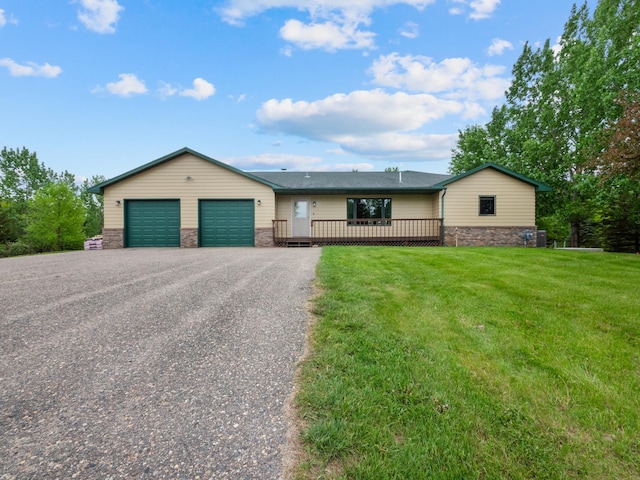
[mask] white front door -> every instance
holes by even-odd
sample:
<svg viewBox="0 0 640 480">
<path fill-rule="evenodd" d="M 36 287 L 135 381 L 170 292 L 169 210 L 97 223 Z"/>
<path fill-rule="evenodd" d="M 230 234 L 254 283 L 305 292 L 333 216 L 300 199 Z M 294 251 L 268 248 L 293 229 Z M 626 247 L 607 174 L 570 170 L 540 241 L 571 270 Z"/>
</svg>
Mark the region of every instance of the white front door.
<svg viewBox="0 0 640 480">
<path fill-rule="evenodd" d="M 292 201 L 292 237 L 310 237 L 310 200 L 302 198 L 294 198 Z"/>
</svg>

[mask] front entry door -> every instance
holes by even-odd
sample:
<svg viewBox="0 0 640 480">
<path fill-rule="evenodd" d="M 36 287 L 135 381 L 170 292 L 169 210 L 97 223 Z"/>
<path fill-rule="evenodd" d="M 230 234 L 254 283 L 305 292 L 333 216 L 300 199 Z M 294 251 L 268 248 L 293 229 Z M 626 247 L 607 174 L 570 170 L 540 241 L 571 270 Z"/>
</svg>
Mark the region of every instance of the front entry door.
<svg viewBox="0 0 640 480">
<path fill-rule="evenodd" d="M 292 201 L 292 237 L 310 237 L 310 203 L 309 199 L 295 198 Z"/>
</svg>

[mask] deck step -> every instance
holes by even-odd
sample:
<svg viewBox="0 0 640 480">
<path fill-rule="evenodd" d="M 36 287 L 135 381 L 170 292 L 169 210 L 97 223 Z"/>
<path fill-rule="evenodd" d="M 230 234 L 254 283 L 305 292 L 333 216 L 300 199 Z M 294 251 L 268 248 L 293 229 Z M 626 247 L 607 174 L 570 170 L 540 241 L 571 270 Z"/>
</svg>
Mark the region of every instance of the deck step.
<svg viewBox="0 0 640 480">
<path fill-rule="evenodd" d="M 313 244 L 310 238 L 291 238 L 286 241 L 286 246 L 289 247 L 311 247 Z"/>
</svg>

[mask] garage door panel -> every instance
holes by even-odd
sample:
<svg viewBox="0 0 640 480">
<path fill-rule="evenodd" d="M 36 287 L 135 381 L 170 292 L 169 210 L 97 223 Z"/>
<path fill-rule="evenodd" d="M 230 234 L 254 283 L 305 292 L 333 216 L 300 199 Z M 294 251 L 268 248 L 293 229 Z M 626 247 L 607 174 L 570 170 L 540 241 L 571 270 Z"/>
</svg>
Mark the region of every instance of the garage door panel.
<svg viewBox="0 0 640 480">
<path fill-rule="evenodd" d="M 180 200 L 131 200 L 126 202 L 126 238 L 128 247 L 180 247 Z"/>
<path fill-rule="evenodd" d="M 254 230 L 255 220 L 253 200 L 201 200 L 199 204 L 199 218 L 200 246 L 254 246 Z"/>
</svg>

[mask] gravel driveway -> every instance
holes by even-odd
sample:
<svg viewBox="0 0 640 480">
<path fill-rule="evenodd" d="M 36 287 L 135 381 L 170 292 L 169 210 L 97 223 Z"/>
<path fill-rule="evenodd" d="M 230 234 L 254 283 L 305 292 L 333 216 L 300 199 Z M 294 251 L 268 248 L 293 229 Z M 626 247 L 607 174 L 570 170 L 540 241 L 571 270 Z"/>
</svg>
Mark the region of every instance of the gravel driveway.
<svg viewBox="0 0 640 480">
<path fill-rule="evenodd" d="M 221 249 L 133 249 L 77 252 L 0 260 L 0 479 L 29 478 L 243 478 L 277 479 L 281 477 L 282 457 L 288 423 L 282 409 L 293 384 L 294 364 L 303 353 L 307 316 L 306 305 L 320 249 Z"/>
</svg>

